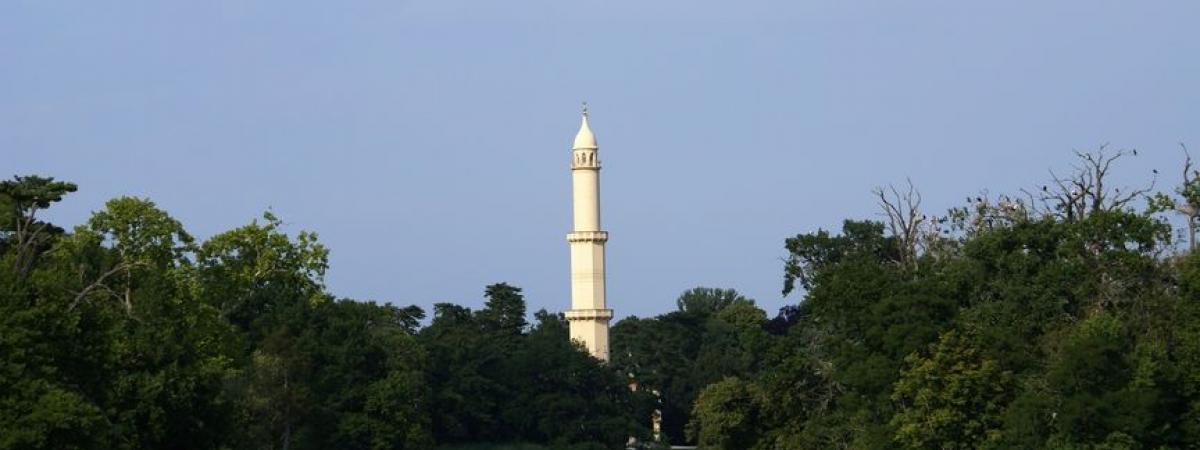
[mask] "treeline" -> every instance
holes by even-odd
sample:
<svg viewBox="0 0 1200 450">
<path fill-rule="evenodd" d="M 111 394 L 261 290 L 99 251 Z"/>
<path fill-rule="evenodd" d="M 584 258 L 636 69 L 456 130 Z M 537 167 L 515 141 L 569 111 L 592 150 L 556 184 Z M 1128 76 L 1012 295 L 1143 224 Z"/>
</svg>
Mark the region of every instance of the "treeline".
<svg viewBox="0 0 1200 450">
<path fill-rule="evenodd" d="M 650 417 L 661 417 L 662 441 L 719 449 L 1066 449 L 1091 450 L 1200 448 L 1200 255 L 1194 252 L 1200 208 L 1200 174 L 1186 160 L 1182 185 L 1166 192 L 1115 186 L 1109 173 L 1125 152 L 1079 153 L 1078 172 L 1009 196 L 974 195 L 945 214 L 928 214 L 913 188 L 876 190 L 882 221 L 846 221 L 839 233 L 820 230 L 786 239 L 782 291 L 799 299 L 772 317 L 732 289 L 697 288 L 682 293 L 674 311 L 652 318 L 628 317 L 612 326 L 611 363 L 604 365 L 570 342 L 562 315 L 538 311 L 530 324 L 520 289 L 503 283 L 485 288 L 486 306 L 476 311 L 452 304 L 437 304 L 426 327 L 422 309 L 333 298 L 322 285 L 328 254 L 312 233 L 286 234 L 272 215 L 198 243 L 173 219 L 146 199 L 118 198 L 69 232 L 37 217 L 76 187 L 41 177 L 17 177 L 0 186 L 0 448 L 417 449 L 459 444 L 532 442 L 554 448 L 623 448 L 630 436 L 651 443 Z"/>
<path fill-rule="evenodd" d="M 1126 152 L 1079 153 L 1078 172 L 1010 196 L 972 195 L 966 206 L 937 217 L 920 211 L 920 195 L 910 188 L 875 191 L 884 212 L 882 222 L 846 221 L 840 233 L 817 231 L 786 240 L 785 293 L 803 287 L 804 299 L 780 316 L 787 327 L 743 366 L 733 360 L 729 376 L 700 389 L 687 430 L 706 449 L 1200 449 L 1200 255 L 1193 250 L 1200 204 L 1200 174 L 1185 163 L 1183 184 L 1172 192 L 1115 187 L 1109 172 Z M 761 319 L 735 334 L 742 348 L 754 348 L 757 331 L 780 328 Z M 1186 223 L 1180 244 L 1173 242 L 1172 220 Z M 665 383 L 679 383 L 678 374 Z"/>
<path fill-rule="evenodd" d="M 529 326 L 520 289 L 502 283 L 486 288 L 487 306 L 477 311 L 450 304 L 438 304 L 429 325 L 421 329 L 422 309 L 333 298 L 321 282 L 328 266 L 327 251 L 312 233 L 285 234 L 273 215 L 198 243 L 180 223 L 146 199 L 122 197 L 112 200 L 86 222 L 69 231 L 40 219 L 42 213 L 77 188 L 72 184 L 32 175 L 0 182 L 0 449 L 429 449 L 437 445 L 470 442 L 535 442 L 559 448 L 620 448 L 629 437 L 646 437 L 651 403 L 627 389 L 627 379 L 571 345 L 563 317 L 541 311 Z"/>
</svg>

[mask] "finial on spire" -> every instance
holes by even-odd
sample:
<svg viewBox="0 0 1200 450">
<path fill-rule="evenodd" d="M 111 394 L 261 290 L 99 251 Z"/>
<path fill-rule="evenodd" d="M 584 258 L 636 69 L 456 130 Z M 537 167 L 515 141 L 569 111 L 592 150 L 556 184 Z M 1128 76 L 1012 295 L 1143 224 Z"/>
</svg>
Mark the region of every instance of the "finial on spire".
<svg viewBox="0 0 1200 450">
<path fill-rule="evenodd" d="M 582 119 L 579 131 L 575 138 L 574 143 L 572 148 L 577 149 L 597 149 L 596 139 L 589 126 L 589 111 L 587 102 L 585 100 L 582 104 Z"/>
</svg>

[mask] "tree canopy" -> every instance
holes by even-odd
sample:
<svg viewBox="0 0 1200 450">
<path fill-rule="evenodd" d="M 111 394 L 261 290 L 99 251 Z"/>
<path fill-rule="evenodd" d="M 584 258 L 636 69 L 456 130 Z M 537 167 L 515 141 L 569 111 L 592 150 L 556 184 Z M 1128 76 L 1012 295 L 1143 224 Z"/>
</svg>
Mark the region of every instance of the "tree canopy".
<svg viewBox="0 0 1200 450">
<path fill-rule="evenodd" d="M 0 449 L 149 449 L 172 448 L 249 449 L 428 449 L 444 442 L 540 442 L 561 447 L 619 448 L 628 437 L 647 434 L 624 378 L 570 343 L 562 317 L 539 311 L 534 327 L 527 325 L 525 301 L 519 288 L 501 282 L 486 288 L 487 307 L 476 313 L 455 305 L 439 305 L 429 326 L 420 328 L 426 313 L 417 307 L 337 298 L 324 288 L 329 253 L 313 232 L 286 234 L 282 222 L 272 214 L 199 242 L 179 222 L 146 198 L 115 198 L 71 232 L 43 221 L 36 215 L 75 190 L 75 185 L 32 175 L 0 183 L 0 232 L 0 430 Z"/>
<path fill-rule="evenodd" d="M 497 444 L 565 449 L 624 448 L 631 437 L 646 445 L 691 444 L 717 449 L 1171 449 L 1200 447 L 1200 254 L 1194 252 L 1196 179 L 1187 157 L 1182 183 L 1169 194 L 1146 188 L 1115 188 L 1109 174 L 1126 152 L 1078 153 L 1078 171 L 1010 196 L 975 195 L 941 215 L 923 211 L 915 187 L 875 189 L 882 220 L 845 220 L 839 230 L 806 231 L 783 239 L 782 292 L 795 300 L 772 317 L 734 289 L 698 287 L 681 292 L 672 310 L 651 318 L 625 317 L 611 327 L 611 363 L 602 363 L 571 339 L 564 315 L 543 310 L 529 314 L 522 289 L 502 281 L 482 288 L 483 308 L 437 303 L 429 316 L 419 307 L 336 297 L 324 284 L 330 253 L 313 232 L 290 233 L 273 214 L 202 240 L 148 198 L 114 198 L 84 223 L 69 227 L 47 223 L 41 213 L 77 189 L 73 183 L 29 175 L 0 182 L 0 449 L 420 449 Z M 650 418 L 660 418 L 663 442 L 653 443 Z M 1174 224 L 1182 220 L 1186 246 L 1174 241 Z"/>
</svg>

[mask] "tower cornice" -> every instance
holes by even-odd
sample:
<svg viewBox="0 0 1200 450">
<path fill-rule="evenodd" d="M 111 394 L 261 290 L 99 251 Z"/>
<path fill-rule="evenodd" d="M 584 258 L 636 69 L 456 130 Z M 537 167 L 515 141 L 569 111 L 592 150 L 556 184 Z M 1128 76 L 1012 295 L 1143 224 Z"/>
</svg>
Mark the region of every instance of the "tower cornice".
<svg viewBox="0 0 1200 450">
<path fill-rule="evenodd" d="M 568 321 L 583 320 L 589 321 L 602 320 L 606 322 L 614 317 L 614 311 L 611 309 L 572 309 L 564 312 L 564 316 Z"/>
<path fill-rule="evenodd" d="M 607 242 L 608 238 L 608 233 L 605 231 L 577 231 L 568 233 L 567 238 L 568 242 L 574 243 L 575 242 L 598 242 L 600 243 Z"/>
</svg>

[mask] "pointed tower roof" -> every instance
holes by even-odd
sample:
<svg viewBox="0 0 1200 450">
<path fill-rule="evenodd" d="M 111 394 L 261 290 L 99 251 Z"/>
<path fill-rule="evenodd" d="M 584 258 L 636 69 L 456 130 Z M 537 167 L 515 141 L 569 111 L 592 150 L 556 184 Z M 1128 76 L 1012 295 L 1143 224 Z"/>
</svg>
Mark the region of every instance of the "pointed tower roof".
<svg viewBox="0 0 1200 450">
<path fill-rule="evenodd" d="M 574 140 L 572 149 L 597 149 L 598 147 L 596 139 L 589 126 L 587 102 L 583 103 L 582 116 L 582 121 L 581 126 Z"/>
</svg>

